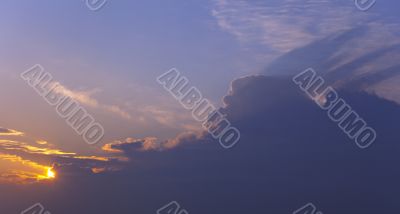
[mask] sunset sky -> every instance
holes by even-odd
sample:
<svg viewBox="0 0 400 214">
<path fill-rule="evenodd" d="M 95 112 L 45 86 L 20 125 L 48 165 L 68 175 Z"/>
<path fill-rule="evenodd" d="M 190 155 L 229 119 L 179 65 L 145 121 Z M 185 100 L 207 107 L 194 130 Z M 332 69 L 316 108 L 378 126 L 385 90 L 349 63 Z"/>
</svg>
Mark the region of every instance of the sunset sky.
<svg viewBox="0 0 400 214">
<path fill-rule="evenodd" d="M 108 213 L 135 214 L 154 213 L 173 200 L 189 213 L 229 214 L 244 213 L 292 213 L 310 202 L 322 213 L 399 213 L 400 175 L 397 164 L 400 160 L 400 136 L 397 128 L 400 121 L 400 2 L 393 0 L 378 0 L 366 11 L 357 0 L 264 0 L 108 1 L 100 8 L 95 8 L 94 0 L 66 1 L 43 0 L 39 1 L 3 0 L 0 4 L 0 100 L 0 214 L 20 213 L 38 202 L 50 213 Z M 376 141 L 364 150 L 350 137 L 292 81 L 292 77 L 311 68 L 336 90 L 341 98 L 376 131 Z M 211 103 L 221 111 L 233 127 L 240 132 L 240 141 L 231 148 L 226 148 L 176 99 L 156 79 L 174 68 Z M 75 101 L 104 128 L 104 135 L 97 144 L 90 145 L 68 123 L 20 74 L 39 64 L 58 84 L 57 94 Z"/>
</svg>

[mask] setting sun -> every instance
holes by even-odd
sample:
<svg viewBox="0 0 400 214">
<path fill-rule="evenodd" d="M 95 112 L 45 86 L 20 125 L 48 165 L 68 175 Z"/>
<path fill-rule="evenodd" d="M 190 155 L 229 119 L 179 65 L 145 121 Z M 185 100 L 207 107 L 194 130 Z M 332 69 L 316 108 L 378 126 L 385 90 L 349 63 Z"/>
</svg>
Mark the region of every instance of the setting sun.
<svg viewBox="0 0 400 214">
<path fill-rule="evenodd" d="M 49 168 L 47 171 L 47 177 L 50 178 L 55 178 L 56 175 L 54 171 L 52 171 L 52 168 Z"/>
</svg>

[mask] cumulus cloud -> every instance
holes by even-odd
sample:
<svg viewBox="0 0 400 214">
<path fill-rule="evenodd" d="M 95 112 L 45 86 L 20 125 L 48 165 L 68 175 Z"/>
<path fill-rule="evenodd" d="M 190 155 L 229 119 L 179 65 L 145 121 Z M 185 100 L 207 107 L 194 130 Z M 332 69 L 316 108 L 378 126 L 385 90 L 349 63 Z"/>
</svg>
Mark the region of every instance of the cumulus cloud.
<svg viewBox="0 0 400 214">
<path fill-rule="evenodd" d="M 400 103 L 400 93 L 396 90 L 389 90 L 399 85 L 398 69 L 400 65 L 400 36 L 400 28 L 398 15 L 387 8 L 396 7 L 396 1 L 389 1 L 383 2 L 373 10 L 364 13 L 358 10 L 353 1 L 342 1 L 284 0 L 263 2 L 259 1 L 252 1 L 214 0 L 215 7 L 212 12 L 220 27 L 236 36 L 240 41 L 250 44 L 263 45 L 267 58 L 268 66 L 265 73 L 275 75 L 293 75 L 311 67 L 320 73 L 325 74 L 325 78 L 337 87 L 350 87 L 354 89 L 363 90 L 373 93 Z"/>
<path fill-rule="evenodd" d="M 322 73 L 330 73 L 328 78 L 339 85 L 350 85 L 354 88 L 361 88 L 399 102 L 400 95 L 392 91 L 388 92 L 387 88 L 395 87 L 400 83 L 394 80 L 398 69 L 400 53 L 397 47 L 400 43 L 399 30 L 400 28 L 398 14 L 387 8 L 396 7 L 397 1 L 386 1 L 375 7 L 367 13 L 360 12 L 354 4 L 354 1 L 342 0 L 336 1 L 290 0 L 254 1 L 214 0 L 215 6 L 212 13 L 216 19 L 220 27 L 236 36 L 240 41 L 250 44 L 262 45 L 264 51 L 267 56 L 264 62 L 268 64 L 265 74 L 282 75 L 291 75 L 311 67 Z"/>
<path fill-rule="evenodd" d="M 230 93 L 224 99 L 225 104 L 223 111 L 234 126 L 241 131 L 241 141 L 230 150 L 225 150 L 207 135 L 184 135 L 175 142 L 170 140 L 173 149 L 158 149 L 167 146 L 166 141 L 158 141 L 154 138 L 142 139 L 124 139 L 104 147 L 106 154 L 128 157 L 131 161 L 125 162 L 124 169 L 117 171 L 103 171 L 105 165 L 92 163 L 88 169 L 86 160 L 72 160 L 62 167 L 65 176 L 75 174 L 80 176 L 71 176 L 54 186 L 50 195 L 46 188 L 23 191 L 28 195 L 42 195 L 41 202 L 52 205 L 52 212 L 63 213 L 63 209 L 69 212 L 84 213 L 131 212 L 150 213 L 175 197 L 193 212 L 200 213 L 260 213 L 285 213 L 303 206 L 305 202 L 317 197 L 322 209 L 332 213 L 345 213 L 349 210 L 354 213 L 373 214 L 379 212 L 389 213 L 400 208 L 396 198 L 399 192 L 396 188 L 400 175 L 394 163 L 399 162 L 398 149 L 399 138 L 397 127 L 392 125 L 400 116 L 400 108 L 396 104 L 367 93 L 341 90 L 340 94 L 377 130 L 378 138 L 375 144 L 367 150 L 361 152 L 351 139 L 338 128 L 288 77 L 268 77 L 259 75 L 246 77 L 233 81 Z M 21 195 L 8 195 L 5 201 L 21 200 Z M 74 161 L 82 161 L 81 168 L 73 167 Z M 97 200 L 111 202 L 97 204 Z M 216 203 L 221 198 L 230 198 Z M 4 210 L 11 210 L 8 205 Z"/>
</svg>

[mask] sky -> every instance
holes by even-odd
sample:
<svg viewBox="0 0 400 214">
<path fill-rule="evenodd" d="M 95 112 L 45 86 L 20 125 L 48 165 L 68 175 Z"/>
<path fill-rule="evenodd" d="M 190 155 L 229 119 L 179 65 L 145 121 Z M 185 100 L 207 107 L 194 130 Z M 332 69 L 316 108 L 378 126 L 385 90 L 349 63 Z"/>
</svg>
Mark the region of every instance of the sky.
<svg viewBox="0 0 400 214">
<path fill-rule="evenodd" d="M 398 160 L 399 136 L 395 128 L 400 120 L 400 32 L 399 1 L 378 0 L 369 8 L 364 8 L 373 1 L 343 0 L 238 0 L 106 1 L 102 7 L 96 8 L 104 0 L 57 1 L 44 0 L 38 1 L 4 0 L 0 4 L 0 104 L 0 204 L 5 213 L 19 213 L 38 203 L 51 213 L 159 213 L 179 213 L 180 209 L 192 213 L 292 213 L 308 203 L 324 213 L 397 213 L 400 208 L 396 201 L 400 188 L 397 182 L 400 174 L 395 165 Z M 329 96 L 315 102 L 292 81 L 292 77 L 310 68 L 325 81 L 376 133 L 376 141 L 365 149 L 361 147 L 358 138 L 341 130 L 340 123 L 318 106 L 329 102 Z M 103 129 L 103 136 L 94 143 L 88 142 L 88 131 L 77 131 L 70 116 L 64 115 L 30 84 L 46 72 L 57 85 L 53 95 L 73 101 Z M 213 109 L 222 113 L 232 131 L 240 134 L 240 140 L 232 146 L 220 142 L 226 127 L 221 123 L 205 127 L 183 100 L 177 100 L 169 84 L 176 86 L 182 76 L 188 80 L 188 87 L 182 87 L 180 92 L 188 92 L 193 86 Z M 172 200 L 178 204 L 177 212 L 160 210 Z M 221 130 L 220 136 L 216 138 L 210 130 Z M 159 79 L 162 74 L 172 75 L 171 79 Z M 175 79 L 174 71 L 178 71 L 180 76 Z M 50 91 L 51 84 L 42 88 Z"/>
</svg>

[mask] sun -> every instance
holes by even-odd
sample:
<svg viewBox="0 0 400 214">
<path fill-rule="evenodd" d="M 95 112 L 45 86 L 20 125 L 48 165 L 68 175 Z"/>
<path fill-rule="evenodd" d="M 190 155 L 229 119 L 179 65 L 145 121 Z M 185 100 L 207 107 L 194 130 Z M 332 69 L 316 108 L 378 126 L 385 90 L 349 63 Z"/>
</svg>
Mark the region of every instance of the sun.
<svg viewBox="0 0 400 214">
<path fill-rule="evenodd" d="M 56 176 L 55 172 L 51 169 L 53 168 L 48 168 L 47 173 L 47 177 L 51 179 L 51 178 L 55 178 Z"/>
</svg>

